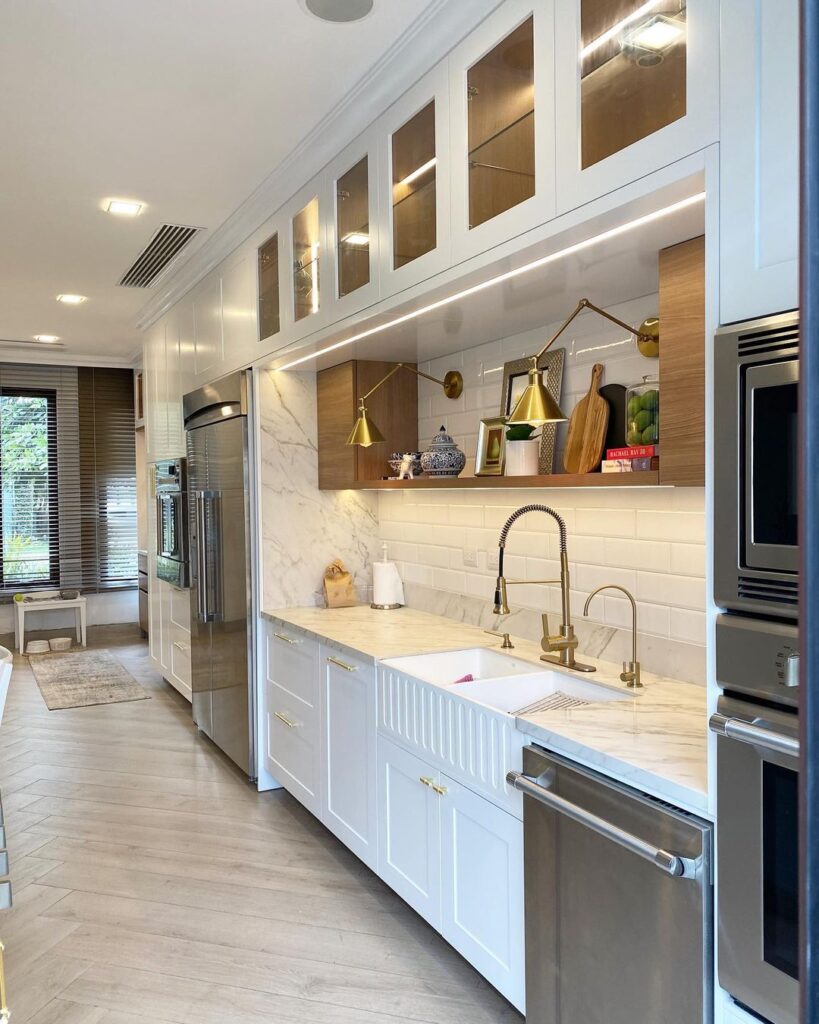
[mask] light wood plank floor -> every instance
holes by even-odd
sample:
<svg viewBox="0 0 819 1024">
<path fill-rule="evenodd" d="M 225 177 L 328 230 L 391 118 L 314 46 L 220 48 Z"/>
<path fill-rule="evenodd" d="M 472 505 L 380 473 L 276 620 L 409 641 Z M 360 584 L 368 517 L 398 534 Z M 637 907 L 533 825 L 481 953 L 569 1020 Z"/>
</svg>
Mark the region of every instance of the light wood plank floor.
<svg viewBox="0 0 819 1024">
<path fill-rule="evenodd" d="M 189 705 L 151 670 L 144 643 L 109 639 L 106 645 L 152 694 L 148 701 L 48 712 L 25 659 L 17 657 L 0 740 L 0 783 L 6 815 L 15 907 L 0 915 L 0 936 L 6 944 L 9 992 L 14 1024 L 142 1024 L 148 1021 L 184 1024 L 314 1024 L 494 1024 L 523 1019 L 432 930 L 284 791 L 259 795 L 191 724 Z"/>
</svg>

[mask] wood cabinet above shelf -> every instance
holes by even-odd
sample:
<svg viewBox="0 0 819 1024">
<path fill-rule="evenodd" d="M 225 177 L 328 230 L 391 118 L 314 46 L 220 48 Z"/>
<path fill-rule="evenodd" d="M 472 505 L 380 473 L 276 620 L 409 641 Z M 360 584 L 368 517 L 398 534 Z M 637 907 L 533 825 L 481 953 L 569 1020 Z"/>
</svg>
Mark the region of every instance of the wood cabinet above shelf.
<svg viewBox="0 0 819 1024">
<path fill-rule="evenodd" d="M 658 471 L 644 471 L 632 473 L 621 473 L 557 474 L 533 476 L 509 477 L 422 478 L 407 480 L 383 480 L 357 481 L 349 486 L 354 489 L 381 489 L 390 490 L 413 489 L 515 489 L 527 488 L 655 486 L 660 483 Z"/>
</svg>

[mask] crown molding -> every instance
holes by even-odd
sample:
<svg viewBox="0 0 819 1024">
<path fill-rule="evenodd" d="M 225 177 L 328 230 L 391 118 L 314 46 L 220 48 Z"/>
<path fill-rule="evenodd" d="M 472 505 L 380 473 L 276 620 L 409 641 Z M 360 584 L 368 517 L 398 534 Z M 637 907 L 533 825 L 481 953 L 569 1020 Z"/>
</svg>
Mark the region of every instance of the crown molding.
<svg viewBox="0 0 819 1024">
<path fill-rule="evenodd" d="M 412 28 L 393 44 L 353 87 L 250 195 L 162 285 L 161 289 L 139 311 L 135 322 L 138 329 L 144 330 L 171 308 L 179 299 L 225 259 L 354 139 L 368 127 L 417 81 L 440 61 L 500 4 L 500 0 L 433 0 Z"/>
<path fill-rule="evenodd" d="M 4 346 L 0 342 L 0 363 L 13 364 L 48 365 L 92 367 L 102 367 L 134 369 L 137 364 L 131 355 L 115 356 L 98 356 L 78 354 L 73 354 L 69 351 L 50 350 L 46 352 L 29 350 L 25 351 L 11 350 L 9 346 Z"/>
</svg>

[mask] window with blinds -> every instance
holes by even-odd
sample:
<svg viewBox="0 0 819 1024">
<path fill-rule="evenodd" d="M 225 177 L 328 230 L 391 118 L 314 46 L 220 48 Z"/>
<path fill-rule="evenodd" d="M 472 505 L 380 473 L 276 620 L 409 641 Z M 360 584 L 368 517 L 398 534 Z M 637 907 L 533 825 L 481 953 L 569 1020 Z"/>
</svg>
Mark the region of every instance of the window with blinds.
<svg viewBox="0 0 819 1024">
<path fill-rule="evenodd" d="M 121 369 L 29 366 L 0 364 L 0 572 L 0 597 L 31 589 L 76 588 L 89 592 L 137 586 L 136 474 L 132 371 Z"/>
</svg>

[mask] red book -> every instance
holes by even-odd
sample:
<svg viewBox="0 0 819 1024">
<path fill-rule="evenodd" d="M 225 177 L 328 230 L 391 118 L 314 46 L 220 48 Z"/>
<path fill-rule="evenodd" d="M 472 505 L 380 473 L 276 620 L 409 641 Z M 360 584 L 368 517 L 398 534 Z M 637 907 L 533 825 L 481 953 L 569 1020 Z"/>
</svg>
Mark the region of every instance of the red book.
<svg viewBox="0 0 819 1024">
<path fill-rule="evenodd" d="M 659 456 L 659 445 L 653 444 L 652 445 L 630 446 L 620 448 L 608 449 L 606 453 L 606 459 L 610 460 L 619 459 L 652 458 L 650 457 Z"/>
</svg>

